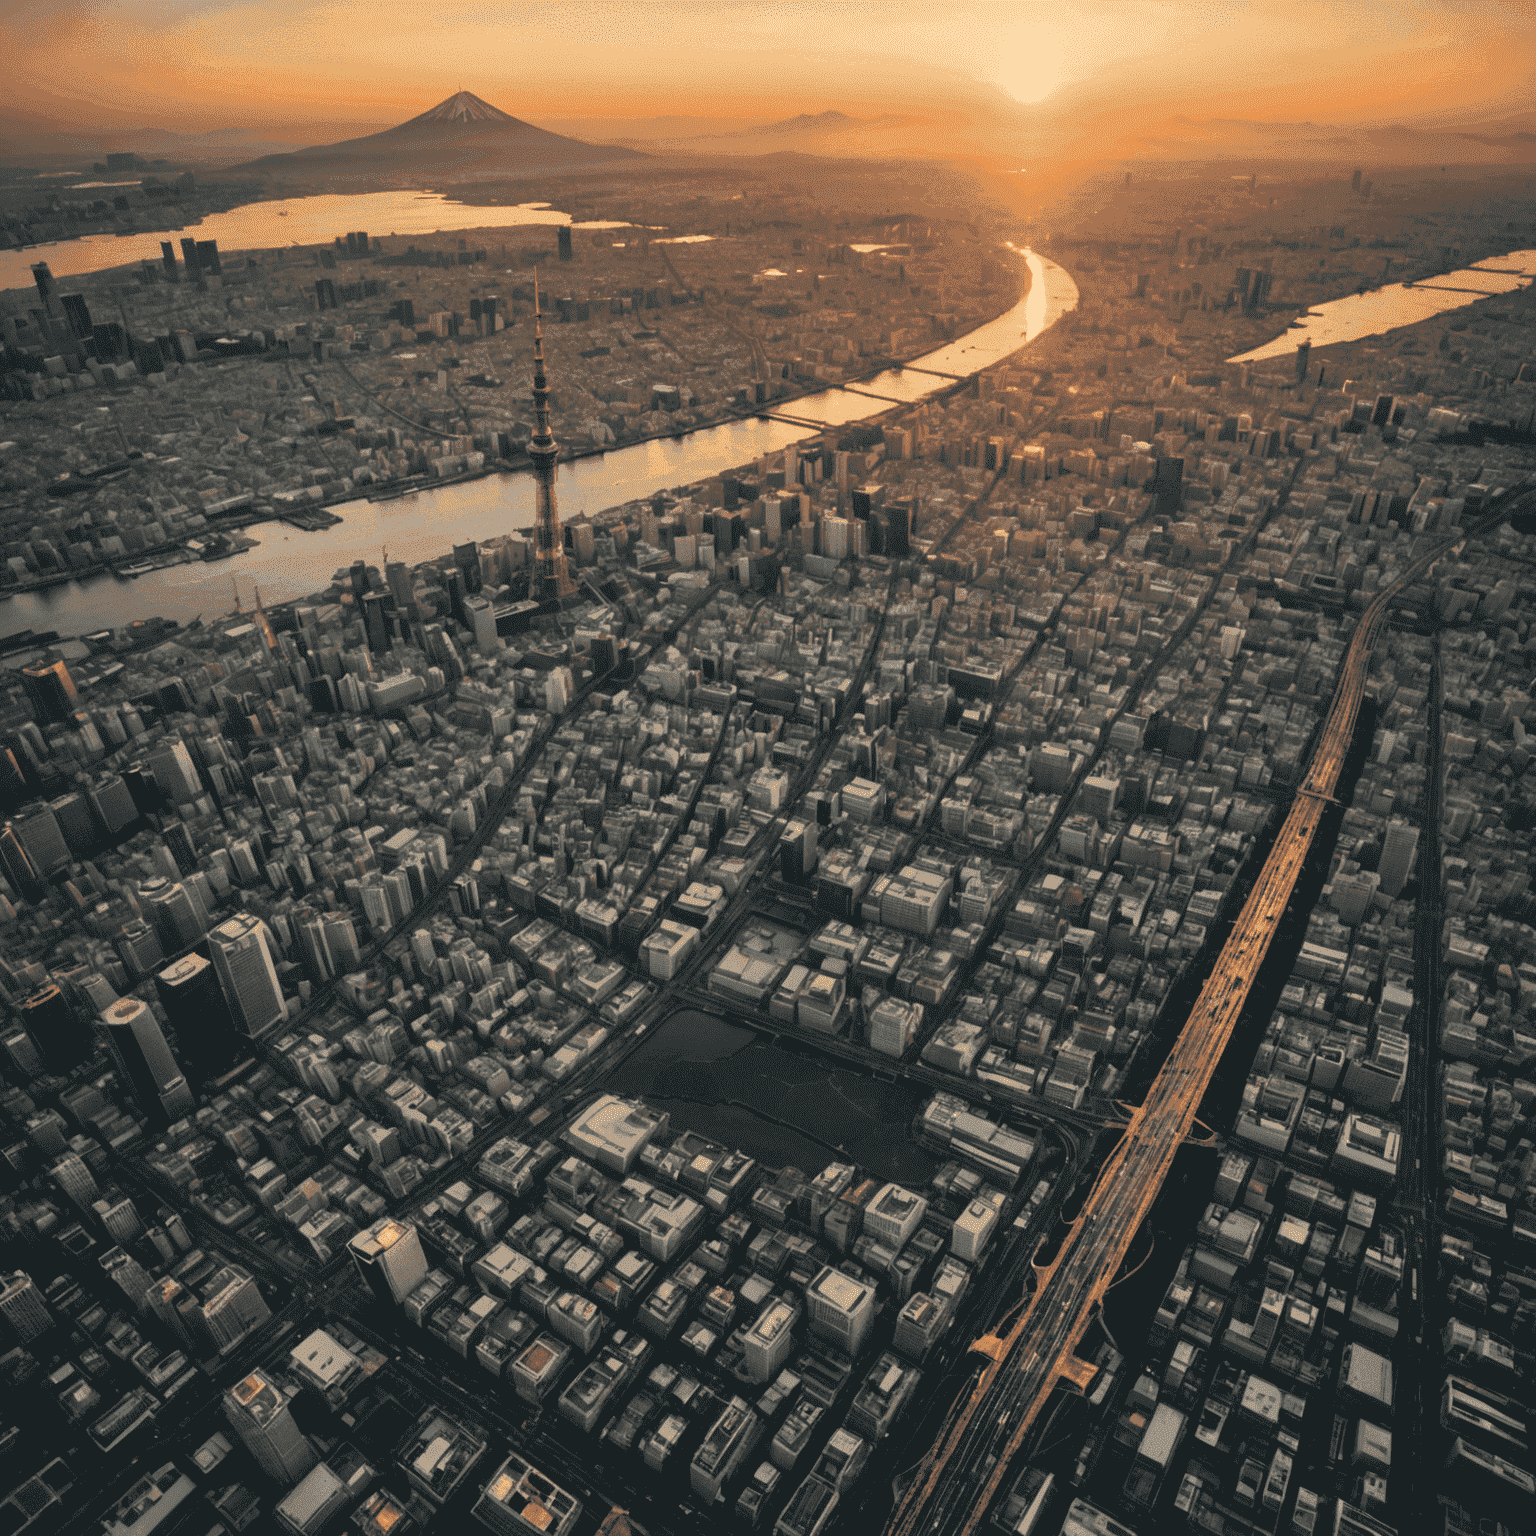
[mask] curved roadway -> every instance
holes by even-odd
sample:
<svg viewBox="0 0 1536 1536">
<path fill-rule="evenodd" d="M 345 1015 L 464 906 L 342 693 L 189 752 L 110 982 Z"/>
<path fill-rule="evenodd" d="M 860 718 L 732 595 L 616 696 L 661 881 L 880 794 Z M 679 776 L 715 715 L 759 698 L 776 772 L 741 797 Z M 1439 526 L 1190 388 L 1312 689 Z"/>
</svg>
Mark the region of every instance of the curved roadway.
<svg viewBox="0 0 1536 1536">
<path fill-rule="evenodd" d="M 1052 1264 L 1038 1271 L 1037 1288 L 1005 1336 L 988 1335 L 972 1346 L 988 1359 L 968 1399 L 957 1402 L 939 1440 L 920 1465 L 887 1529 L 887 1536 L 975 1531 L 1059 1376 L 1075 1383 L 1087 1378 L 1074 1353 L 1153 1204 L 1180 1145 L 1191 1133 L 1196 1113 L 1292 894 L 1350 747 L 1371 657 L 1391 604 L 1456 545 L 1506 520 L 1530 491 L 1525 484 L 1499 497 L 1499 510 L 1431 547 L 1371 601 L 1351 639 L 1313 759 L 1277 841 L 1168 1059 L 1102 1171 Z"/>
</svg>

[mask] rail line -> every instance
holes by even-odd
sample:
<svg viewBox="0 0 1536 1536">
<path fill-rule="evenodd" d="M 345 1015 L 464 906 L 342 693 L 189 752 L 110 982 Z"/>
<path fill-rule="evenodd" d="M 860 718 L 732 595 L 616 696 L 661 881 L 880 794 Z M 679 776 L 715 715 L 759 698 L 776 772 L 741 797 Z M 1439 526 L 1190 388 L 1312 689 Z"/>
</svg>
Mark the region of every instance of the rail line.
<svg viewBox="0 0 1536 1536">
<path fill-rule="evenodd" d="M 1372 655 L 1391 603 L 1457 545 L 1496 526 L 1536 497 L 1524 483 L 1498 495 L 1497 509 L 1421 554 L 1369 604 L 1352 636 L 1318 743 L 1283 828 L 1166 1062 L 1114 1148 L 1053 1261 L 1037 1269 L 1037 1288 L 1006 1334 L 986 1334 L 971 1345 L 986 1361 L 964 1406 L 950 1416 L 943 1434 L 920 1464 L 887 1528 L 887 1536 L 953 1531 L 969 1536 L 979 1525 L 1058 1378 L 1081 1390 L 1092 1380 L 1092 1369 L 1074 1355 L 1162 1188 L 1178 1149 L 1190 1134 L 1200 1105 L 1296 885 L 1350 747 Z"/>
</svg>

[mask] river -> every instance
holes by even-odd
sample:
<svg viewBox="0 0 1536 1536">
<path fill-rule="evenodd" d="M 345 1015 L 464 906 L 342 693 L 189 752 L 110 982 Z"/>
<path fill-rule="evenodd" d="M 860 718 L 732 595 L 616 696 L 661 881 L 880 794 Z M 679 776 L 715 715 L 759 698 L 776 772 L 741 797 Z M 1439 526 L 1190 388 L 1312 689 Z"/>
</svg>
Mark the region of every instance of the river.
<svg viewBox="0 0 1536 1536">
<path fill-rule="evenodd" d="M 0 604 L 0 628 L 11 634 L 26 628 L 76 634 L 156 615 L 182 622 L 232 611 L 236 591 L 247 606 L 258 582 L 266 604 L 296 599 L 327 587 L 335 571 L 359 558 L 378 565 L 387 546 L 390 558 L 415 563 L 448 553 L 453 545 L 533 525 L 535 485 L 529 472 L 516 470 L 389 500 L 348 502 L 337 509 L 345 521 L 324 533 L 303 533 L 273 521 L 250 528 L 260 547 L 219 563 L 176 566 L 135 579 L 101 576 L 16 595 Z M 813 429 L 780 421 L 749 419 L 696 429 L 678 437 L 645 442 L 560 466 L 558 487 L 562 515 L 590 513 L 715 475 L 806 438 Z M 1040 334 L 1077 303 L 1078 291 L 1067 271 L 1030 251 L 1021 251 L 1032 276 L 1030 293 L 1007 313 L 917 360 L 917 366 L 951 374 L 970 374 L 1000 360 Z M 795 417 L 837 426 L 887 410 L 887 402 L 835 387 L 784 405 Z M 893 369 L 860 386 L 878 395 L 914 402 L 948 385 L 948 379 Z"/>
<path fill-rule="evenodd" d="M 1512 292 L 1529 284 L 1536 276 L 1536 250 L 1522 250 L 1492 257 L 1461 270 L 1412 283 L 1389 284 L 1362 294 L 1350 295 L 1315 306 L 1294 326 L 1264 345 L 1227 360 L 1231 362 L 1254 362 L 1293 356 L 1296 348 L 1307 340 L 1315 347 L 1357 340 L 1420 322 L 1436 315 L 1475 303 L 1481 298 Z"/>
<path fill-rule="evenodd" d="M 171 240 L 179 258 L 181 237 L 218 241 L 222 253 L 331 242 L 336 235 L 360 229 L 372 236 L 406 237 L 457 230 L 571 224 L 571 216 L 541 203 L 475 206 L 449 201 L 443 194 L 425 191 L 395 191 L 353 194 L 320 195 L 245 204 L 178 229 L 137 232 L 130 235 L 98 234 L 16 250 L 0 251 L 0 288 L 33 288 L 32 263 L 47 262 L 55 278 L 75 277 L 147 259 L 160 261 L 162 241 Z M 630 227 L 620 220 L 577 223 L 576 229 L 606 229 Z"/>
</svg>

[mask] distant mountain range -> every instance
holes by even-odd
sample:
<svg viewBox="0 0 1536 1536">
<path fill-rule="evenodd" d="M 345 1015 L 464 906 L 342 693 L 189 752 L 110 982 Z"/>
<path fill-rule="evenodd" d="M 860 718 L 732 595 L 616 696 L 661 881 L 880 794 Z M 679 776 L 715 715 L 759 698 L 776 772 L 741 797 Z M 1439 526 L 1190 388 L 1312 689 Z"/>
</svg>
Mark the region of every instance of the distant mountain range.
<svg viewBox="0 0 1536 1536">
<path fill-rule="evenodd" d="M 408 122 L 359 138 L 262 157 L 236 169 L 267 174 L 369 178 L 385 173 L 411 177 L 469 175 L 476 177 L 538 170 L 573 169 L 640 157 L 640 152 L 629 147 L 596 145 L 541 129 L 508 114 L 470 92 L 460 91 Z"/>
<path fill-rule="evenodd" d="M 795 153 L 862 158 L 909 154 L 923 144 L 930 124 L 922 116 L 885 114 L 864 119 L 832 108 L 818 113 L 805 113 L 764 124 L 738 120 L 731 123 L 678 117 L 630 120 L 606 124 L 601 120 L 570 120 L 565 124 L 649 154 L 670 157 L 734 156 Z"/>
<path fill-rule="evenodd" d="M 300 183 L 324 180 L 356 185 L 443 185 L 529 172 L 636 167 L 657 156 L 671 163 L 795 156 L 865 160 L 959 156 L 1033 166 L 1094 161 L 1217 161 L 1400 165 L 1523 166 L 1536 162 L 1536 111 L 1442 113 L 1394 121 L 1340 123 L 1194 115 L 1150 100 L 1133 109 L 1086 81 L 1026 107 L 995 90 L 952 102 L 912 100 L 910 113 L 857 116 L 836 108 L 761 123 L 744 116 L 558 117 L 545 129 L 514 117 L 470 92 L 460 91 L 407 122 L 321 145 L 312 141 L 328 132 L 359 134 L 358 126 L 332 124 L 232 127 L 188 134 L 150 126 L 83 127 L 74 122 L 22 118 L 0 110 L 0 162 L 83 165 L 114 149 Z"/>
<path fill-rule="evenodd" d="M 783 134 L 837 132 L 861 126 L 861 121 L 837 110 L 829 110 L 816 114 L 802 114 L 766 125 L 756 131 L 765 134 Z"/>
<path fill-rule="evenodd" d="M 1332 160 L 1355 158 L 1369 164 L 1525 164 L 1536 158 L 1536 135 L 1517 122 L 1440 124 L 1428 123 L 1331 124 L 1312 122 L 1267 122 L 1236 119 L 1199 119 L 1181 115 L 1145 121 L 1129 138 L 1124 152 L 1133 158 L 1228 157 L 1252 156 L 1259 159 Z"/>
</svg>

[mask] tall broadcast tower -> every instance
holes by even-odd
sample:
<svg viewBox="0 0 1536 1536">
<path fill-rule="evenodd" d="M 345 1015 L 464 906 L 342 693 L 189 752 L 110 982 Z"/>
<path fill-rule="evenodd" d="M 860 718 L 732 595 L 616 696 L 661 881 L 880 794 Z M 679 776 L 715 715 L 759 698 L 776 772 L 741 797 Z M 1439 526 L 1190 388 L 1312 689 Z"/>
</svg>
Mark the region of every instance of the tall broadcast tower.
<svg viewBox="0 0 1536 1536">
<path fill-rule="evenodd" d="M 555 485 L 558 448 L 550 432 L 547 381 L 544 366 L 541 317 L 537 271 L 534 275 L 535 323 L 535 366 L 533 388 L 536 427 L 527 449 L 537 481 L 535 549 L 532 595 L 538 603 L 559 602 L 574 595 L 556 502 Z"/>
</svg>

